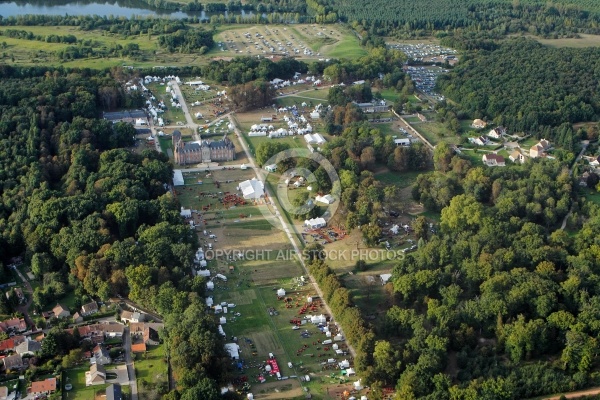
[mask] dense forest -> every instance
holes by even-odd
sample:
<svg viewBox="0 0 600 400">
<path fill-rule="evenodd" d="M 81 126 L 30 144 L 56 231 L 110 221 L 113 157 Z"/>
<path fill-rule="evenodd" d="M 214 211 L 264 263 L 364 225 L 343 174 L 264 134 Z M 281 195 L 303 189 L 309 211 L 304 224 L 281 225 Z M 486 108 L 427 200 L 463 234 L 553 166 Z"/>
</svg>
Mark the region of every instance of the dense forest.
<svg viewBox="0 0 600 400">
<path fill-rule="evenodd" d="M 438 87 L 446 96 L 459 104 L 461 110 L 474 118 L 483 118 L 506 127 L 511 132 L 525 132 L 550 139 L 566 149 L 573 150 L 579 138 L 572 129 L 573 123 L 597 120 L 600 109 L 600 98 L 596 89 L 596 83 L 600 77 L 600 50 L 596 48 L 575 49 L 571 48 L 549 48 L 531 40 L 520 38 L 501 42 L 495 50 L 473 50 L 466 53 L 461 61 L 449 74 L 440 76 L 437 83 Z"/>
<path fill-rule="evenodd" d="M 197 238 L 181 220 L 178 203 L 166 189 L 172 177 L 172 165 L 165 155 L 149 150 L 136 153 L 121 147 L 134 145 L 135 131 L 131 125 L 98 119 L 98 113 L 105 105 L 136 107 L 143 102 L 141 97 L 131 97 L 109 73 L 72 70 L 65 74 L 58 70 L 18 69 L 5 67 L 0 70 L 0 240 L 0 258 L 3 270 L 13 256 L 23 255 L 43 284 L 34 290 L 33 307 L 39 311 L 45 310 L 69 292 L 74 292 L 78 305 L 88 295 L 104 300 L 121 293 L 141 305 L 159 311 L 166 319 L 166 339 L 172 352 L 171 360 L 179 391 L 191 398 L 215 399 L 216 384 L 225 374 L 221 340 L 212 317 L 204 313 L 204 277 L 191 278 L 187 272 L 198 244 Z M 189 341 L 197 343 L 193 352 L 187 347 Z M 169 388 L 156 388 L 163 395 Z M 182 320 L 192 322 L 181 325 Z"/>
<path fill-rule="evenodd" d="M 441 208 L 441 231 L 434 235 L 426 229 L 418 233 L 422 241 L 416 252 L 408 255 L 393 269 L 393 285 L 398 304 L 388 311 L 382 335 L 389 338 L 375 343 L 370 380 L 395 385 L 400 399 L 469 399 L 473 398 L 518 399 L 573 390 L 589 385 L 598 385 L 600 377 L 592 366 L 597 360 L 597 305 L 600 297 L 597 291 L 598 239 L 594 232 L 600 221 L 600 208 L 584 201 L 573 202 L 573 183 L 566 168 L 556 161 L 544 160 L 499 169 L 472 167 L 446 149 L 436 149 L 436 172 L 419 177 L 414 193 L 418 200 L 432 203 L 431 208 Z M 566 227 L 578 231 L 574 236 L 557 228 L 571 206 L 574 213 Z"/>
</svg>

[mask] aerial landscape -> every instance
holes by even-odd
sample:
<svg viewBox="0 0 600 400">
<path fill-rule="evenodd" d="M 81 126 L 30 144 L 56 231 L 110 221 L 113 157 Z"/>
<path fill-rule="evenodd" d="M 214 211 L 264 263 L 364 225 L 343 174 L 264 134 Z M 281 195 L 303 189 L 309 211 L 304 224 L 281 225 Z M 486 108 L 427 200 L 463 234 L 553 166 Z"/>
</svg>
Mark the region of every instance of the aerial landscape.
<svg viewBox="0 0 600 400">
<path fill-rule="evenodd" d="M 600 2 L 589 0 L 287 0 L 15 0 L 0 2 L 0 400 L 197 400 L 242 399 L 433 400 L 600 399 Z"/>
</svg>

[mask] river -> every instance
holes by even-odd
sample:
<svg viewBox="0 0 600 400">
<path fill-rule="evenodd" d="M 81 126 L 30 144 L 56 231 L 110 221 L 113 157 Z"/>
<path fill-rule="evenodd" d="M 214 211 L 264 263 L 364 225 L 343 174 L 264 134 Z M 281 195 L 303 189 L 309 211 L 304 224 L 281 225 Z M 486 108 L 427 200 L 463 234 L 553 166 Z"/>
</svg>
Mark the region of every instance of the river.
<svg viewBox="0 0 600 400">
<path fill-rule="evenodd" d="M 0 16 L 7 17 L 30 14 L 39 15 L 93 15 L 123 17 L 129 18 L 135 16 L 167 16 L 173 18 L 198 17 L 202 19 L 208 19 L 211 15 L 201 12 L 185 12 L 159 9 L 153 8 L 142 2 L 134 0 L 117 0 L 109 1 L 93 0 L 75 1 L 67 0 L 59 1 L 30 1 L 24 2 L 18 1 L 0 1 Z M 242 17 L 253 16 L 252 12 L 244 12 L 242 9 L 241 13 Z M 227 15 L 227 11 L 222 14 Z"/>
</svg>

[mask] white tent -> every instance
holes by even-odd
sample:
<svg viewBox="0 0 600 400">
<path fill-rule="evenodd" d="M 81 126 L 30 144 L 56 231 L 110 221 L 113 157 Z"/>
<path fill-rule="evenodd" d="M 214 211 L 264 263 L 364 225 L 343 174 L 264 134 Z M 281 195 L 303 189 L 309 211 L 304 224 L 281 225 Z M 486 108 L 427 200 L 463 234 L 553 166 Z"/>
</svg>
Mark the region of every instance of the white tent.
<svg viewBox="0 0 600 400">
<path fill-rule="evenodd" d="M 173 171 L 173 182 L 174 186 L 180 186 L 184 185 L 184 181 L 182 173 L 182 171 L 177 169 Z"/>
<path fill-rule="evenodd" d="M 182 206 L 180 213 L 181 217 L 186 218 L 191 218 L 192 214 L 191 209 L 184 209 Z"/>
<path fill-rule="evenodd" d="M 321 195 L 316 196 L 315 200 L 318 202 L 326 204 L 332 204 L 335 200 L 335 198 L 330 194 L 326 194 L 328 195 L 320 196 Z"/>
<path fill-rule="evenodd" d="M 216 314 L 217 314 L 221 313 L 223 309 L 221 305 L 218 304 L 214 306 L 215 315 Z"/>
<path fill-rule="evenodd" d="M 348 360 L 346 359 L 344 360 L 339 363 L 339 367 L 342 369 L 345 369 L 350 367 L 350 364 Z"/>
<path fill-rule="evenodd" d="M 355 375 L 356 373 L 354 369 L 352 368 L 348 368 L 346 371 L 348 376 Z"/>
<path fill-rule="evenodd" d="M 335 338 L 332 340 L 337 341 L 344 341 L 344 339 L 342 335 L 340 334 L 337 335 L 333 337 Z"/>
<path fill-rule="evenodd" d="M 399 232 L 399 225 L 394 225 L 391 229 L 390 227 L 390 232 L 395 235 L 397 235 Z"/>
<path fill-rule="evenodd" d="M 332 347 L 333 350 L 337 350 L 339 349 L 339 345 L 337 344 L 333 344 Z"/>
<path fill-rule="evenodd" d="M 363 384 L 362 386 L 361 381 L 359 378 L 359 380 L 353 383 L 355 391 L 356 390 L 362 390 L 363 388 Z"/>
<path fill-rule="evenodd" d="M 226 317 L 222 316 L 224 317 L 220 317 L 219 323 L 222 324 L 220 325 L 226 324 Z"/>
<path fill-rule="evenodd" d="M 267 165 L 263 168 L 267 171 L 270 172 L 275 172 L 277 170 L 277 166 L 276 164 L 272 164 L 271 165 Z"/>
<path fill-rule="evenodd" d="M 198 276 L 209 277 L 210 277 L 210 271 L 208 270 L 197 270 L 196 273 Z"/>
<path fill-rule="evenodd" d="M 305 221 L 304 225 L 311 229 L 316 229 L 321 228 L 326 226 L 326 222 L 324 218 L 320 217 L 318 218 L 314 218 L 309 220 L 305 220 Z"/>
<path fill-rule="evenodd" d="M 207 285 L 207 290 L 214 290 L 214 283 L 212 281 L 208 281 L 210 282 L 207 282 L 206 287 Z"/>
<path fill-rule="evenodd" d="M 201 268 L 202 267 L 207 267 L 207 261 L 205 260 L 200 260 L 199 264 Z"/>
<path fill-rule="evenodd" d="M 225 350 L 230 353 L 231 358 L 235 360 L 239 359 L 239 346 L 235 343 L 228 343 L 226 344 L 225 345 Z"/>
<path fill-rule="evenodd" d="M 286 295 L 286 291 L 282 288 L 281 288 L 277 290 L 277 296 L 284 296 Z"/>
<path fill-rule="evenodd" d="M 219 334 L 223 336 L 227 336 L 226 335 L 221 324 L 220 326 L 219 324 L 218 328 Z"/>
<path fill-rule="evenodd" d="M 311 323 L 315 324 L 324 323 L 326 322 L 326 317 L 322 314 L 320 315 L 316 316 L 311 316 Z"/>
<path fill-rule="evenodd" d="M 243 163 L 240 167 L 241 170 L 247 170 L 248 167 L 244 164 Z"/>
<path fill-rule="evenodd" d="M 390 274 L 381 274 L 380 277 L 383 285 L 384 285 L 388 282 L 392 275 Z"/>
<path fill-rule="evenodd" d="M 244 199 L 258 199 L 264 195 L 264 186 L 262 182 L 257 180 L 254 178 L 251 180 L 247 180 L 240 183 L 239 188 L 242 192 Z"/>
<path fill-rule="evenodd" d="M 205 301 L 206 301 L 206 305 L 209 307 L 211 307 L 213 304 L 213 298 L 211 297 L 207 297 Z"/>
</svg>

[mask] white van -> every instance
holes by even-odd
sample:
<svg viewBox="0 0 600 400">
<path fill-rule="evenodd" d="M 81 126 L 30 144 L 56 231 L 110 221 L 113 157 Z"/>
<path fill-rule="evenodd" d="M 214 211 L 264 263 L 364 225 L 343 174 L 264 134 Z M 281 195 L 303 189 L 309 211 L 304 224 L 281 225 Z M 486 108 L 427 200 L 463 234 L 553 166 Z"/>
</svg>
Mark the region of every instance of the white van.
<svg viewBox="0 0 600 400">
<path fill-rule="evenodd" d="M 209 243 L 208 245 L 208 249 L 211 250 L 212 250 L 212 243 Z"/>
</svg>

